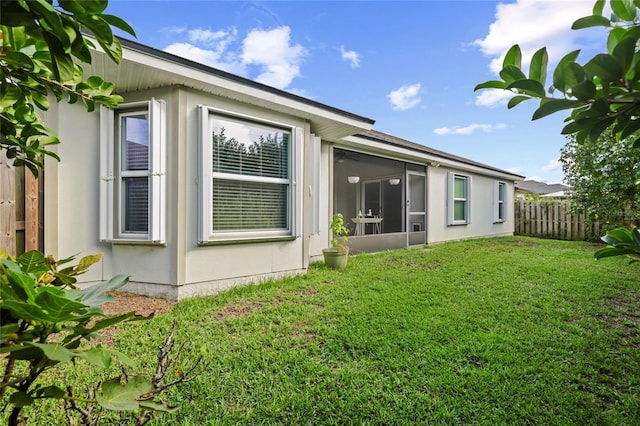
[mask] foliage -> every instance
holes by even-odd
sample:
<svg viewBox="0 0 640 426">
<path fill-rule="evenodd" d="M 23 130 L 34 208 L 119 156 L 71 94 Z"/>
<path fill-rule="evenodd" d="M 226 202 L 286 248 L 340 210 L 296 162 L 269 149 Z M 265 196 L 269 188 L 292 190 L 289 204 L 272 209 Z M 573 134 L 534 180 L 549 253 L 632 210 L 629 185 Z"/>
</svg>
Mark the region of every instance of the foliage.
<svg viewBox="0 0 640 426">
<path fill-rule="evenodd" d="M 624 228 L 619 228 L 608 232 L 602 239 L 602 240 L 609 245 L 607 247 L 597 251 L 594 255 L 596 259 L 600 259 L 608 257 L 619 256 L 628 256 L 631 263 L 640 261 L 640 231 L 637 227 L 633 227 L 631 230 Z"/>
<path fill-rule="evenodd" d="M 119 40 L 113 35 L 112 26 L 135 36 L 133 29 L 123 19 L 104 13 L 108 0 L 59 0 L 55 6 L 52 0 L 3 0 L 0 4 L 0 14 L 2 21 L 0 28 L 0 94 L 0 151 L 4 149 L 8 157 L 15 159 L 14 166 L 25 165 L 36 175 L 42 163 L 41 155 L 46 155 L 59 159 L 56 154 L 49 150 L 50 145 L 60 143 L 54 131 L 44 125 L 37 110 L 47 111 L 50 107 L 49 94 L 53 95 L 58 102 L 65 100 L 72 104 L 82 99 L 88 111 L 92 111 L 98 102 L 114 108 L 123 99 L 118 95 L 113 95 L 114 85 L 97 76 L 92 76 L 84 79 L 81 63 L 91 63 L 90 49 L 96 47 L 85 34 L 90 32 L 102 49 L 114 62 L 119 63 L 122 57 L 122 50 Z"/>
<path fill-rule="evenodd" d="M 640 205 L 640 165 L 638 161 L 638 149 L 633 147 L 633 140 L 629 138 L 616 141 L 610 130 L 606 130 L 597 141 L 586 140 L 580 144 L 573 135 L 567 137 L 567 142 L 561 151 L 560 161 L 562 164 L 566 183 L 570 186 L 571 205 L 573 210 L 580 213 L 585 213 L 590 220 L 617 227 L 630 224 L 637 224 Z"/>
<path fill-rule="evenodd" d="M 636 268 L 622 268 L 628 261 L 621 257 L 594 262 L 592 244 L 521 237 L 508 237 L 435 244 L 427 250 L 409 249 L 359 255 L 349 259 L 349 267 L 338 274 L 318 262 L 304 275 L 234 289 L 212 296 L 183 300 L 164 315 L 120 327 L 115 347 L 138 359 L 143 366 L 153 364 L 156 354 L 148 349 L 148 341 L 158 341 L 175 322 L 177 335 L 188 334 L 190 347 L 208 346 L 204 361 L 212 363 L 214 371 L 164 395 L 168 404 L 185 401 L 177 412 L 152 424 L 201 425 L 580 425 L 636 425 L 640 416 L 640 318 L 636 315 L 640 284 Z M 53 406 L 35 418 L 32 426 L 55 424 L 61 409 Z M 49 377 L 52 382 L 67 376 L 67 369 Z M 84 372 L 78 372 L 80 383 L 90 380 Z M 187 350 L 182 362 L 189 361 Z"/>
<path fill-rule="evenodd" d="M 87 342 L 99 336 L 99 332 L 114 325 L 143 318 L 133 312 L 114 316 L 106 315 L 101 308 L 102 304 L 114 300 L 106 292 L 116 290 L 127 283 L 128 277 L 119 275 L 106 282 L 81 290 L 74 287 L 76 276 L 83 273 L 92 265 L 101 259 L 101 255 L 83 257 L 77 265 L 57 269 L 61 265 L 70 263 L 73 258 L 57 261 L 36 251 L 30 251 L 16 258 L 11 258 L 5 255 L 0 257 L 0 359 L 6 364 L 0 387 L 0 401 L 7 394 L 11 410 L 8 421 L 9 425 L 19 424 L 22 409 L 40 400 L 50 398 L 76 402 L 84 399 L 73 397 L 72 389 L 57 385 L 41 386 L 38 381 L 41 375 L 62 363 L 74 364 L 80 360 L 102 368 L 108 368 L 115 360 L 131 367 L 135 365 L 129 358 L 117 351 L 99 345 L 83 346 L 82 342 Z M 165 411 L 169 408 L 152 400 L 158 389 L 154 380 L 136 377 L 123 383 L 119 378 L 103 382 L 96 390 L 94 402 L 107 409 L 116 410 L 128 410 L 141 409 Z"/>
<path fill-rule="evenodd" d="M 610 128 L 618 141 L 633 137 L 640 128 L 640 53 L 637 48 L 640 35 L 637 6 L 640 2 L 629 0 L 609 0 L 613 12 L 610 19 L 602 15 L 606 0 L 597 0 L 593 8 L 593 14 L 575 21 L 572 28 L 577 30 L 590 27 L 604 27 L 609 29 L 607 41 L 607 52 L 598 54 L 582 65 L 577 62 L 579 50 L 568 53 L 559 61 L 552 74 L 550 88 L 546 92 L 548 56 L 544 47 L 535 52 L 531 59 L 528 75 L 522 71 L 522 54 L 519 46 L 515 45 L 510 48 L 503 61 L 503 67 L 499 74 L 501 80 L 488 81 L 477 85 L 474 89 L 501 89 L 511 91 L 516 95 L 508 103 L 508 108 L 512 108 L 524 101 L 531 99 L 540 99 L 540 104 L 532 116 L 535 120 L 560 111 L 571 110 L 561 134 L 573 135 L 579 144 L 587 140 L 596 141 L 605 130 Z M 640 146 L 640 139 L 635 139 L 634 146 Z"/>
<path fill-rule="evenodd" d="M 347 248 L 349 229 L 345 226 L 343 214 L 339 213 L 335 213 L 330 224 L 330 228 L 332 235 L 331 243 L 332 247 L 338 250 L 346 252 Z"/>
</svg>

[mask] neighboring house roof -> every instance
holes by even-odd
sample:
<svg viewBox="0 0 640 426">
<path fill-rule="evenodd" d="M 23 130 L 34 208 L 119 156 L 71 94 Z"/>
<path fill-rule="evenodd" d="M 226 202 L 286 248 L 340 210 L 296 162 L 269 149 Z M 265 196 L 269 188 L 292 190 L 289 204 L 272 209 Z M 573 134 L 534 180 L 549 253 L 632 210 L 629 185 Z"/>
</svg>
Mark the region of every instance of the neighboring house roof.
<svg viewBox="0 0 640 426">
<path fill-rule="evenodd" d="M 405 148 L 443 160 L 447 160 L 462 164 L 477 167 L 489 171 L 508 175 L 517 180 L 524 179 L 524 176 L 519 175 L 488 165 L 442 151 L 417 143 L 413 142 L 381 132 L 374 130 L 369 130 L 358 133 L 354 136 L 390 145 Z"/>
<path fill-rule="evenodd" d="M 568 185 L 561 184 L 549 184 L 533 180 L 525 180 L 520 182 L 516 182 L 515 187 L 516 191 L 520 191 L 534 194 L 538 194 L 543 195 L 556 193 L 563 192 L 563 196 L 565 190 L 569 189 Z"/>
<path fill-rule="evenodd" d="M 180 86 L 219 96 L 309 120 L 312 132 L 324 137 L 339 138 L 369 129 L 374 125 L 374 120 L 242 77 L 129 40 L 120 39 L 123 49 L 123 58 L 120 64 L 115 64 L 103 53 L 92 52 L 92 63 L 84 66 L 86 75 L 96 74 L 115 84 L 118 93 L 132 92 L 169 86 Z"/>
</svg>

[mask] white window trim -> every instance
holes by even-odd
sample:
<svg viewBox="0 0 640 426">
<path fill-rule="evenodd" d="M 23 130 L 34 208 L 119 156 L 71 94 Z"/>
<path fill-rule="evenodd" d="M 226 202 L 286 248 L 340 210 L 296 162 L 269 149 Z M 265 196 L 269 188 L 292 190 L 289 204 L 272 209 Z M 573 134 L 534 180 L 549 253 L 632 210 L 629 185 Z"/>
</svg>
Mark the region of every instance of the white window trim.
<svg viewBox="0 0 640 426">
<path fill-rule="evenodd" d="M 198 135 L 200 148 L 199 199 L 199 221 L 198 240 L 201 245 L 221 243 L 287 239 L 300 237 L 302 228 L 302 196 L 301 192 L 303 152 L 302 148 L 303 134 L 302 128 L 283 123 L 203 105 L 198 106 Z M 288 230 L 272 230 L 258 231 L 252 230 L 228 232 L 213 232 L 213 178 L 225 178 L 225 173 L 213 172 L 212 168 L 213 158 L 213 150 L 209 117 L 213 114 L 286 129 L 291 132 L 291 147 L 289 164 L 290 170 L 290 179 L 280 179 L 246 176 L 241 176 L 242 180 L 259 182 L 288 183 L 290 187 L 288 194 L 289 209 L 287 213 L 288 221 Z M 237 180 L 239 175 L 228 175 Z"/>
<path fill-rule="evenodd" d="M 149 224 L 147 233 L 130 233 L 122 232 L 115 224 L 122 224 L 122 208 L 120 199 L 115 200 L 116 195 L 120 192 L 115 190 L 115 185 L 120 185 L 121 175 L 115 168 L 116 164 L 115 157 L 117 142 L 115 132 L 115 111 L 104 106 L 100 107 L 100 167 L 99 210 L 100 214 L 99 239 L 104 242 L 120 242 L 165 244 L 166 214 L 166 103 L 160 100 L 153 99 L 147 102 L 139 102 L 122 104 L 118 107 L 123 108 L 147 107 L 149 116 L 149 170 L 144 172 L 127 172 L 125 176 L 149 176 Z"/>
<path fill-rule="evenodd" d="M 471 224 L 471 198 L 472 176 L 451 172 L 447 172 L 447 222 L 449 226 L 466 225 Z M 465 220 L 454 220 L 455 202 L 457 200 L 463 200 L 454 198 L 455 179 L 456 177 L 465 178 L 467 183 L 465 205 Z"/>
<path fill-rule="evenodd" d="M 507 221 L 508 204 L 507 183 L 500 181 L 496 181 L 494 184 L 494 223 L 502 223 Z M 504 199 L 500 200 L 500 186 L 503 186 L 503 198 Z M 502 204 L 502 218 L 500 218 L 500 204 Z"/>
</svg>

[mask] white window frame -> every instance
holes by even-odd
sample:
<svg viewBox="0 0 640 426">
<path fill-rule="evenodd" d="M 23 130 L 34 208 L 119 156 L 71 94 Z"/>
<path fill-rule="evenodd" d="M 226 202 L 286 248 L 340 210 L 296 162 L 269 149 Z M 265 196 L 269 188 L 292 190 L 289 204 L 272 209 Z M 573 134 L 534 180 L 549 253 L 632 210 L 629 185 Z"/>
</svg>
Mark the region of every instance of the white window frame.
<svg viewBox="0 0 640 426">
<path fill-rule="evenodd" d="M 448 226 L 467 225 L 471 223 L 471 198 L 472 178 L 471 176 L 452 172 L 448 172 L 447 179 L 447 210 Z M 457 178 L 466 180 L 466 198 L 454 198 L 455 188 L 455 181 Z M 465 201 L 465 220 L 455 220 L 455 201 Z"/>
<path fill-rule="evenodd" d="M 165 244 L 166 212 L 166 180 L 165 176 L 166 160 L 166 103 L 162 100 L 153 99 L 149 101 L 121 104 L 119 108 L 125 116 L 131 112 L 148 111 L 149 120 L 149 166 L 147 171 L 129 171 L 121 172 L 119 155 L 121 147 L 120 135 L 115 134 L 117 112 L 101 105 L 100 114 L 100 191 L 99 199 L 100 221 L 99 240 L 105 242 L 120 242 Z M 123 230 L 124 210 L 122 202 L 122 186 L 123 178 L 137 176 L 149 176 L 148 227 L 147 233 L 127 232 Z"/>
<path fill-rule="evenodd" d="M 202 245 L 234 242 L 291 239 L 300 237 L 302 228 L 302 197 L 301 190 L 303 151 L 302 147 L 303 135 L 302 128 L 283 123 L 203 105 L 198 106 L 199 125 L 200 164 L 199 229 L 198 242 Z M 265 178 L 256 176 L 243 176 L 238 180 L 289 184 L 288 196 L 287 229 L 253 230 L 225 232 L 213 230 L 213 180 L 217 178 L 238 178 L 238 175 L 218 172 L 213 172 L 213 145 L 211 135 L 210 116 L 243 121 L 251 123 L 285 129 L 291 133 L 289 160 L 289 179 L 283 179 Z"/>
<path fill-rule="evenodd" d="M 501 223 L 507 221 L 507 205 L 508 207 L 507 198 L 507 184 L 504 182 L 496 181 L 494 185 L 494 223 Z M 500 197 L 501 192 L 499 188 L 502 188 L 502 200 Z"/>
</svg>

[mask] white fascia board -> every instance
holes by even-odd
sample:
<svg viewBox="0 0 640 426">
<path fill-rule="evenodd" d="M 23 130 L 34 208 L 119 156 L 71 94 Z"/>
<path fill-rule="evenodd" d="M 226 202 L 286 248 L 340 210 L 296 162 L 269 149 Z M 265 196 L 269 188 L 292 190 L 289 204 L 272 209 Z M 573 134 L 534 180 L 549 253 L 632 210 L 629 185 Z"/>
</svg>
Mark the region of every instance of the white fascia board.
<svg viewBox="0 0 640 426">
<path fill-rule="evenodd" d="M 345 111 L 342 115 L 337 108 L 323 108 L 321 104 L 302 102 L 272 91 L 245 84 L 241 81 L 236 81 L 190 66 L 162 58 L 148 53 L 123 46 L 123 63 L 126 61 L 151 68 L 158 73 L 167 75 L 172 84 L 181 84 L 187 87 L 195 87 L 210 93 L 232 98 L 254 105 L 266 107 L 271 107 L 275 110 L 312 121 L 317 120 L 339 124 L 336 128 L 337 133 L 331 137 L 341 137 L 354 134 L 364 130 L 370 130 L 373 126 L 373 120 L 367 119 Z M 103 54 L 105 61 L 111 61 Z M 327 123 L 323 123 L 325 128 L 327 127 Z"/>
<path fill-rule="evenodd" d="M 432 162 L 444 167 L 485 176 L 493 177 L 509 181 L 515 181 L 522 180 L 513 175 L 460 162 L 452 159 L 448 159 L 426 153 L 424 153 L 407 148 L 374 141 L 353 136 L 343 138 L 343 139 L 334 143 L 335 147 L 354 150 L 366 154 L 370 154 L 429 166 Z"/>
</svg>

